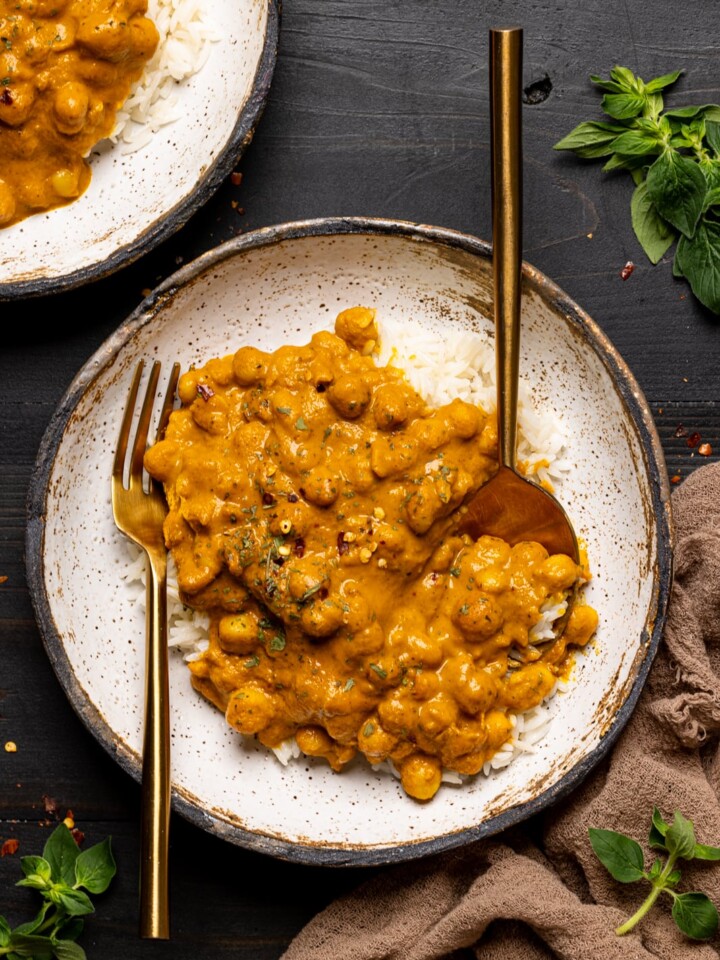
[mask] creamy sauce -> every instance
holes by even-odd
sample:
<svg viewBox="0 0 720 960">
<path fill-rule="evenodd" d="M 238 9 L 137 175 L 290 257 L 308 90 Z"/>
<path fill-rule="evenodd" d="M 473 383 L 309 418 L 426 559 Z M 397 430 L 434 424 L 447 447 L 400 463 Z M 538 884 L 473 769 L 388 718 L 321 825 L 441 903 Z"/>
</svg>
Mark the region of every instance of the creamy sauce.
<svg viewBox="0 0 720 960">
<path fill-rule="evenodd" d="M 570 649 L 587 643 L 598 624 L 594 609 L 578 604 L 562 638 L 534 647 L 530 633 L 546 605 L 559 603 L 588 571 L 563 555 L 551 555 L 538 543 L 509 544 L 487 536 L 475 542 L 455 531 L 456 510 L 495 472 L 497 435 L 494 419 L 461 399 L 432 410 L 408 384 L 400 369 L 376 366 L 370 355 L 377 337 L 373 311 L 359 306 L 338 315 L 335 334 L 320 331 L 304 347 L 284 346 L 271 355 L 249 346 L 184 374 L 178 387 L 182 406 L 172 414 L 165 437 L 145 455 L 148 472 L 163 483 L 169 506 L 164 535 L 177 565 L 179 588 L 188 605 L 210 612 L 210 646 L 201 658 L 189 664 L 194 687 L 224 712 L 229 725 L 273 748 L 292 736 L 306 755 L 322 757 L 338 771 L 360 752 L 373 764 L 392 761 L 408 794 L 423 801 L 437 793 L 444 770 L 473 775 L 511 737 L 513 713 L 541 704 L 568 669 Z"/>
<path fill-rule="evenodd" d="M 148 0 L 0 0 L 0 226 L 7 226 L 39 212 L 72 202 L 86 190 L 91 178 L 87 157 L 93 146 L 113 131 L 117 113 L 157 46 L 159 38 L 153 22 L 145 16 Z"/>
</svg>

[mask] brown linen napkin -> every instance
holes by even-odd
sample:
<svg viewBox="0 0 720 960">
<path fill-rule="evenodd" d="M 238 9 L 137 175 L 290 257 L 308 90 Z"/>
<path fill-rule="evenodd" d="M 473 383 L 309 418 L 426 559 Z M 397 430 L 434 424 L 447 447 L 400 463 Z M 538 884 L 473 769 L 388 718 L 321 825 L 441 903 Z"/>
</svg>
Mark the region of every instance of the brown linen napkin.
<svg viewBox="0 0 720 960">
<path fill-rule="evenodd" d="M 720 467 L 719 463 L 700 467 L 672 494 L 676 530 L 675 575 L 664 638 L 635 711 L 610 755 L 572 795 L 525 825 L 463 849 L 384 870 L 318 914 L 293 941 L 281 960 L 455 960 L 476 957 L 486 960 L 690 960 L 720 957 L 720 936 L 707 944 L 687 939 L 674 925 L 663 896 L 648 917 L 622 938 L 613 929 L 636 910 L 648 891 L 646 884 L 622 885 L 613 880 L 594 855 L 588 840 L 588 827 L 610 828 L 635 838 L 644 846 L 648 865 L 652 854 L 646 843 L 653 805 L 670 821 L 676 808 L 694 822 L 698 841 L 720 846 Z M 694 862 L 683 865 L 681 890 L 702 890 L 720 907 L 720 864 Z"/>
</svg>

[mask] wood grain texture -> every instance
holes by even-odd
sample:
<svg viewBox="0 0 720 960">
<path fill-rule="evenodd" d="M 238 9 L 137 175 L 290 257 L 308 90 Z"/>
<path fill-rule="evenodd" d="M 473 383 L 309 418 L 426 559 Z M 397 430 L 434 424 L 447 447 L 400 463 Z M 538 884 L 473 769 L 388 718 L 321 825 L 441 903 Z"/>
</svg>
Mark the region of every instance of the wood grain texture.
<svg viewBox="0 0 720 960">
<path fill-rule="evenodd" d="M 138 789 L 87 732 L 68 704 L 45 655 L 25 581 L 23 557 L 26 491 L 43 433 L 75 373 L 155 284 L 196 255 L 244 230 L 291 220 L 334 215 L 394 217 L 457 229 L 490 238 L 489 128 L 487 85 L 487 30 L 507 23 L 508 3 L 497 0 L 285 0 L 282 17 L 279 58 L 270 98 L 253 142 L 238 165 L 243 183 L 227 182 L 183 230 L 143 260 L 87 288 L 52 298 L 1 304 L 0 395 L 0 574 L 0 686 L 0 745 L 15 740 L 17 753 L 0 752 L 0 839 L 19 838 L 19 854 L 0 858 L 0 910 L 16 923 L 28 918 L 35 902 L 31 892 L 16 888 L 19 855 L 38 852 L 48 833 L 42 795 L 51 795 L 73 812 L 90 843 L 111 832 L 120 870 L 115 884 L 101 900 L 82 940 L 91 960 L 166 957 L 176 960 L 275 960 L 304 923 L 334 897 L 369 876 L 369 871 L 315 869 L 274 861 L 223 843 L 176 818 L 172 819 L 173 941 L 152 945 L 137 940 Z M 720 6 L 703 0 L 686 0 L 680 18 L 670 0 L 519 0 L 509 9 L 525 35 L 524 85 L 541 84 L 549 95 L 524 107 L 524 257 L 555 280 L 595 319 L 630 365 L 656 416 L 670 475 L 682 481 L 698 465 L 720 457 L 720 322 L 693 299 L 686 284 L 672 278 L 670 255 L 654 267 L 645 259 L 630 227 L 631 182 L 627 176 L 602 174 L 601 165 L 553 151 L 552 145 L 583 119 L 600 119 L 600 98 L 587 76 L 623 63 L 646 79 L 679 68 L 685 72 L 666 100 L 674 105 L 720 101 Z M 710 443 L 714 453 L 704 459 L 678 430 L 680 425 Z M 636 268 L 625 282 L 619 272 L 628 260 Z"/>
</svg>

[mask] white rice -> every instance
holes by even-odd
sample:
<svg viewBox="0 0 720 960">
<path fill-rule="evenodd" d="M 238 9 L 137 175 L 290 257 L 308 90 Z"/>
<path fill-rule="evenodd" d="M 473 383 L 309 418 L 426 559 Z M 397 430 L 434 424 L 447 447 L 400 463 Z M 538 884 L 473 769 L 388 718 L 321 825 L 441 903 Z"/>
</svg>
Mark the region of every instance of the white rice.
<svg viewBox="0 0 720 960">
<path fill-rule="evenodd" d="M 413 328 L 412 336 L 400 326 L 383 323 L 377 363 L 383 365 L 389 362 L 405 371 L 409 382 L 428 403 L 437 406 L 458 398 L 477 404 L 490 414 L 496 409 L 494 346 L 478 334 L 459 332 L 442 340 Z M 569 470 L 569 463 L 565 456 L 567 433 L 562 420 L 547 410 L 540 412 L 534 407 L 529 387 L 521 381 L 518 415 L 518 459 L 527 462 L 526 472 L 555 489 Z M 555 695 L 566 692 L 567 684 L 559 681 L 541 704 L 526 711 L 512 715 L 513 735 L 484 765 L 482 773 L 487 776 L 507 766 L 521 754 L 534 752 L 550 728 L 553 714 L 550 704 Z M 208 615 L 183 606 L 180 600 L 174 566 L 170 557 L 168 572 L 168 622 L 169 644 L 186 662 L 198 659 L 208 646 Z M 135 545 L 130 543 L 128 563 L 124 578 L 137 603 L 145 607 L 145 562 Z M 553 623 L 566 611 L 565 603 L 547 604 L 541 608 L 542 618 L 530 631 L 530 654 L 538 652 L 533 645 L 553 637 Z M 303 755 L 292 737 L 273 751 L 283 766 Z M 447 770 L 442 776 L 445 783 L 458 784 L 467 778 Z M 392 763 L 386 762 L 372 768 L 399 776 Z M 410 349 L 402 344 L 413 344 Z"/>
<path fill-rule="evenodd" d="M 123 153 L 130 153 L 145 146 L 160 128 L 175 121 L 181 114 L 181 85 L 202 68 L 209 57 L 212 43 L 220 39 L 220 31 L 210 18 L 208 0 L 149 0 L 148 13 L 158 30 L 160 38 L 155 54 L 147 64 L 142 76 L 133 88 L 128 99 L 117 114 L 115 129 L 109 138 L 110 142 L 119 145 Z"/>
</svg>

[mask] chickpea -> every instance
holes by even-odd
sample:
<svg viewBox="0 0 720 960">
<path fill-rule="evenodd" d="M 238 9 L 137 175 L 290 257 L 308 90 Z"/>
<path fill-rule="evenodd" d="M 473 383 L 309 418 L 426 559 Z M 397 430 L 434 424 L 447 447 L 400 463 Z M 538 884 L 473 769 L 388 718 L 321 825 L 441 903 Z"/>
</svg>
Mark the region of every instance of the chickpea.
<svg viewBox="0 0 720 960">
<path fill-rule="evenodd" d="M 440 689 L 440 680 L 436 672 L 432 670 L 424 670 L 417 673 L 412 684 L 412 694 L 415 699 L 420 700 L 429 700 L 436 696 Z"/>
<path fill-rule="evenodd" d="M 397 436 L 393 440 L 381 435 L 373 442 L 371 450 L 370 461 L 373 473 L 378 477 L 383 478 L 402 473 L 414 465 L 418 457 L 418 450 L 416 444 L 408 442 Z"/>
<path fill-rule="evenodd" d="M 486 714 L 485 721 L 485 725 L 487 736 L 487 747 L 494 752 L 507 742 L 511 734 L 513 727 L 510 717 L 504 712 L 498 709 L 493 709 Z"/>
<path fill-rule="evenodd" d="M 221 648 L 226 652 L 236 654 L 244 654 L 252 652 L 257 646 L 259 639 L 259 621 L 256 615 L 248 612 L 243 612 L 223 617 L 218 623 L 218 637 Z"/>
<path fill-rule="evenodd" d="M 213 382 L 221 386 L 227 387 L 232 384 L 234 379 L 233 370 L 232 357 L 226 357 L 222 358 L 213 358 L 209 360 L 205 366 L 208 375 Z"/>
<path fill-rule="evenodd" d="M 227 404 L 224 398 L 215 394 L 206 398 L 202 394 L 191 404 L 190 411 L 194 422 L 203 430 L 213 436 L 224 436 L 228 430 L 228 413 Z"/>
<path fill-rule="evenodd" d="M 498 595 L 505 592 L 510 589 L 511 579 L 510 572 L 506 569 L 501 569 L 493 566 L 483 571 L 477 578 L 477 582 L 484 592 L 488 594 Z"/>
<path fill-rule="evenodd" d="M 484 566 L 488 566 L 495 565 L 499 567 L 504 567 L 509 561 L 511 554 L 511 547 L 504 541 L 498 538 L 486 535 L 479 538 L 473 546 L 471 550 L 471 554 L 478 565 L 476 569 L 480 570 Z"/>
<path fill-rule="evenodd" d="M 50 180 L 54 192 L 59 196 L 65 199 L 71 199 L 79 195 L 80 191 L 78 172 L 65 168 L 57 170 L 51 177 Z"/>
<path fill-rule="evenodd" d="M 405 423 L 410 413 L 410 406 L 406 389 L 399 385 L 386 384 L 378 387 L 373 396 L 373 414 L 377 427 L 382 430 L 392 430 Z"/>
<path fill-rule="evenodd" d="M 592 637 L 598 627 L 598 614 L 592 607 L 577 602 L 571 610 L 563 636 L 565 642 L 584 646 Z"/>
<path fill-rule="evenodd" d="M 274 718 L 276 713 L 275 699 L 263 688 L 257 684 L 248 683 L 233 693 L 230 698 L 225 713 L 228 724 L 239 732 L 248 735 L 256 734 L 268 727 Z"/>
<path fill-rule="evenodd" d="M 482 416 L 481 412 L 477 407 L 459 399 L 454 399 L 449 406 L 448 415 L 450 423 L 457 436 L 463 439 L 469 439 L 476 435 L 480 428 L 482 420 Z"/>
<path fill-rule="evenodd" d="M 340 605 L 332 599 L 324 600 L 313 600 L 308 605 L 303 607 L 301 614 L 301 624 L 303 631 L 311 636 L 320 638 L 330 636 L 343 624 L 343 611 Z"/>
<path fill-rule="evenodd" d="M 505 705 L 511 709 L 524 710 L 540 704 L 553 689 L 556 679 L 549 667 L 543 662 L 535 662 L 522 667 L 514 671 L 503 685 L 500 692 L 500 698 Z"/>
<path fill-rule="evenodd" d="M 400 770 L 402 786 L 409 795 L 419 800 L 426 800 L 432 798 L 440 787 L 442 776 L 442 771 L 440 762 L 437 758 L 418 753 L 411 756 L 401 764 Z"/>
<path fill-rule="evenodd" d="M 478 669 L 470 659 L 457 657 L 450 661 L 443 672 L 443 679 L 447 678 L 453 695 L 463 710 L 470 714 L 487 713 L 496 701 L 498 693 L 498 683 L 492 675 L 482 669 Z"/>
<path fill-rule="evenodd" d="M 377 621 L 369 622 L 365 628 L 353 634 L 351 643 L 352 651 L 355 656 L 361 656 L 375 654 L 382 650 L 385 644 L 385 635 L 380 625 Z"/>
<path fill-rule="evenodd" d="M 11 222 L 15 214 L 16 204 L 10 187 L 4 180 L 0 180 L 0 224 L 5 224 Z"/>
<path fill-rule="evenodd" d="M 487 639 L 499 632 L 503 625 L 504 619 L 502 608 L 489 596 L 480 595 L 470 602 L 466 601 L 456 607 L 452 617 L 453 622 L 471 639 Z"/>
<path fill-rule="evenodd" d="M 290 594 L 295 600 L 301 601 L 316 595 L 324 584 L 329 583 L 329 575 L 327 569 L 311 557 L 294 559 L 288 579 L 288 587 Z"/>
<path fill-rule="evenodd" d="M 569 590 L 577 579 L 579 574 L 579 568 L 570 557 L 563 554 L 555 554 L 550 556 L 545 560 L 537 571 L 538 577 L 546 581 L 552 590 Z"/>
<path fill-rule="evenodd" d="M 338 314 L 335 321 L 335 329 L 337 336 L 353 347 L 365 353 L 368 345 L 373 348 L 379 336 L 378 330 L 375 322 L 376 310 L 361 306 L 357 306 L 344 310 Z"/>
<path fill-rule="evenodd" d="M 57 127 L 60 132 L 69 135 L 77 134 L 85 124 L 89 106 L 89 91 L 85 84 L 74 81 L 68 81 L 61 86 L 55 94 L 53 109 Z"/>
<path fill-rule="evenodd" d="M 435 738 L 457 720 L 458 712 L 457 703 L 446 695 L 441 693 L 422 704 L 419 709 L 419 725 L 424 734 L 430 737 Z"/>
<path fill-rule="evenodd" d="M 306 500 L 321 507 L 330 506 L 337 499 L 339 491 L 337 473 L 326 466 L 320 466 L 311 470 L 303 485 Z"/>
<path fill-rule="evenodd" d="M 234 355 L 232 362 L 233 375 L 240 386 L 250 386 L 262 381 L 267 377 L 268 371 L 269 354 L 250 346 L 240 348 Z"/>
<path fill-rule="evenodd" d="M 441 642 L 424 633 L 408 634 L 406 641 L 406 651 L 408 660 L 415 664 L 421 664 L 425 667 L 435 668 L 439 667 L 443 659 L 443 651 Z"/>
<path fill-rule="evenodd" d="M 337 379 L 328 389 L 327 394 L 330 403 L 340 415 L 347 419 L 356 419 L 362 415 L 370 404 L 371 394 L 370 386 L 359 375 L 345 374 Z"/>
</svg>

